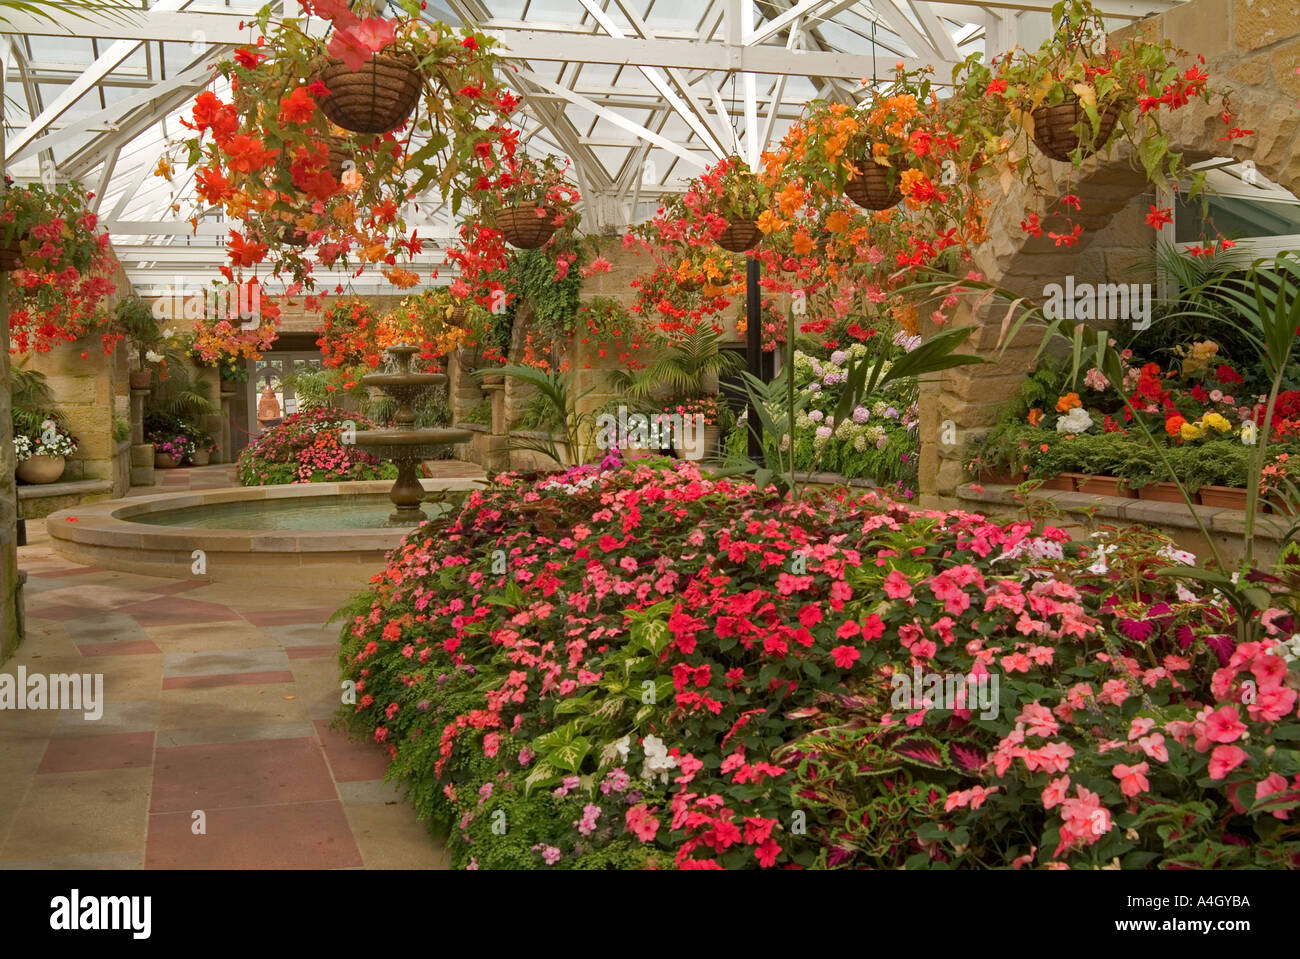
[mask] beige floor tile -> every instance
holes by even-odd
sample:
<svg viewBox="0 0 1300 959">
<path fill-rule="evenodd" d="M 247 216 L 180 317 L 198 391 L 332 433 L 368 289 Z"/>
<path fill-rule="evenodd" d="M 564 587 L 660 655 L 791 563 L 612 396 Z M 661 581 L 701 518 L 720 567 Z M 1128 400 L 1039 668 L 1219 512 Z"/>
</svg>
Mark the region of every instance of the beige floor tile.
<svg viewBox="0 0 1300 959">
<path fill-rule="evenodd" d="M 12 821 L 0 855 L 0 869 L 6 860 L 35 860 L 94 853 L 131 852 L 144 849 L 150 789 L 153 772 L 151 766 L 142 768 L 39 775 L 34 781 Z"/>
<path fill-rule="evenodd" d="M 188 730 L 211 727 L 232 727 L 281 723 L 302 723 L 311 718 L 301 690 L 294 684 L 269 684 L 168 690 L 162 691 L 158 730 Z"/>
<path fill-rule="evenodd" d="M 417 820 L 413 809 L 405 803 L 345 805 L 345 813 L 367 869 L 450 869 L 450 858 L 444 847 L 432 839 L 425 825 Z"/>
</svg>

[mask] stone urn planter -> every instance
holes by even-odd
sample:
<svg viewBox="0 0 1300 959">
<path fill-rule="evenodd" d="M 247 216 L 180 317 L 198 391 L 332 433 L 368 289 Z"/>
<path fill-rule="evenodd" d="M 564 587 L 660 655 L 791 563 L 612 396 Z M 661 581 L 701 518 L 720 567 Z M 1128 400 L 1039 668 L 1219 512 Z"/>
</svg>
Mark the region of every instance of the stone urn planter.
<svg viewBox="0 0 1300 959">
<path fill-rule="evenodd" d="M 161 452 L 155 451 L 154 465 L 156 469 L 173 469 L 177 468 L 181 465 L 182 457 Z"/>
<path fill-rule="evenodd" d="M 204 449 L 197 449 L 190 458 L 191 465 L 196 466 L 205 466 L 210 465 L 211 457 L 211 451 Z"/>
<path fill-rule="evenodd" d="M 690 442 L 682 443 L 679 437 L 673 436 L 673 452 L 678 458 L 690 460 L 699 460 L 716 456 L 721 438 L 721 429 L 715 425 L 708 425 L 701 431 L 691 431 Z"/>
<path fill-rule="evenodd" d="M 23 460 L 16 465 L 15 474 L 17 478 L 27 483 L 36 485 L 56 482 L 61 477 L 66 465 L 65 457 L 60 455 L 35 455 Z"/>
<path fill-rule="evenodd" d="M 145 370 L 139 371 L 131 371 L 129 374 L 129 385 L 131 390 L 147 390 L 151 388 L 152 375 L 150 371 Z"/>
</svg>

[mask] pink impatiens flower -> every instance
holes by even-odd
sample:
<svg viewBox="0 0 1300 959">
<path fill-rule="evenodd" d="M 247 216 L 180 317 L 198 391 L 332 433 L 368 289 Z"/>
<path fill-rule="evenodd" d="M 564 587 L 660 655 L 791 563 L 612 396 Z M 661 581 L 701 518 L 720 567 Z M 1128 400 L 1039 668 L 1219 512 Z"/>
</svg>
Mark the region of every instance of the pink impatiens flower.
<svg viewBox="0 0 1300 959">
<path fill-rule="evenodd" d="M 654 837 L 660 824 L 658 819 L 652 815 L 654 809 L 638 805 L 628 809 L 625 815 L 625 822 L 627 830 L 632 832 L 642 843 L 651 841 Z"/>
<path fill-rule="evenodd" d="M 892 599 L 901 599 L 911 596 L 912 590 L 908 577 L 900 571 L 892 570 L 886 577 L 883 584 L 886 595 Z"/>
<path fill-rule="evenodd" d="M 1241 721 L 1235 705 L 1225 705 L 1205 718 L 1205 737 L 1212 742 L 1225 744 L 1234 742 L 1239 739 L 1246 730 L 1245 724 Z"/>
<path fill-rule="evenodd" d="M 1121 791 L 1124 795 L 1131 798 L 1149 790 L 1151 786 L 1145 775 L 1149 768 L 1148 763 L 1144 762 L 1133 766 L 1118 764 L 1114 766 L 1112 772 L 1120 781 Z"/>
<path fill-rule="evenodd" d="M 1220 780 L 1225 778 L 1227 774 L 1238 767 L 1248 758 L 1248 754 L 1238 746 L 1226 745 L 1218 745 L 1211 754 L 1209 765 L 1209 774 L 1212 779 Z"/>
</svg>

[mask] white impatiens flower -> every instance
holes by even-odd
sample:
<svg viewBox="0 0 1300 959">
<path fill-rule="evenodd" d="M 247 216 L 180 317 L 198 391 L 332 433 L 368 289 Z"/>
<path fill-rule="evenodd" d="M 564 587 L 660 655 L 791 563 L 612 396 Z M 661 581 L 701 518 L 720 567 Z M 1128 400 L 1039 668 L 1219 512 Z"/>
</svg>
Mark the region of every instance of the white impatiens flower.
<svg viewBox="0 0 1300 959">
<path fill-rule="evenodd" d="M 1186 565 L 1195 565 L 1196 559 L 1196 555 L 1188 551 L 1177 549 L 1171 546 L 1165 546 L 1160 549 L 1156 555 Z"/>
<path fill-rule="evenodd" d="M 1058 420 L 1056 428 L 1059 433 L 1079 434 L 1083 433 L 1093 426 L 1093 420 L 1083 407 L 1077 407 L 1072 409 Z"/>
<path fill-rule="evenodd" d="M 651 735 L 645 737 L 642 743 L 645 754 L 645 759 L 641 772 L 641 778 L 648 781 L 658 776 L 660 781 L 666 783 L 670 772 L 678 765 L 677 760 L 668 755 L 667 747 L 658 737 Z"/>
</svg>

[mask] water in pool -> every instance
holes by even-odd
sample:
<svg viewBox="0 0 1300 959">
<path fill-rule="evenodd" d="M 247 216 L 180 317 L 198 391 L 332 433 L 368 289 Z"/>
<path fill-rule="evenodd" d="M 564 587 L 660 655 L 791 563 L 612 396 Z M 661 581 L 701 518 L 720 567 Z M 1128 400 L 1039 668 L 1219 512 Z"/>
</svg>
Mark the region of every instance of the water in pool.
<svg viewBox="0 0 1300 959">
<path fill-rule="evenodd" d="M 293 530 L 378 529 L 386 527 L 388 517 L 395 507 L 385 494 L 372 496 L 314 497 L 307 499 L 273 499 L 203 505 L 167 510 L 130 517 L 131 521 L 155 525 L 208 529 L 267 530 Z M 432 519 L 441 516 L 457 506 L 459 497 L 449 495 L 446 500 L 425 501 L 423 511 Z"/>
</svg>

